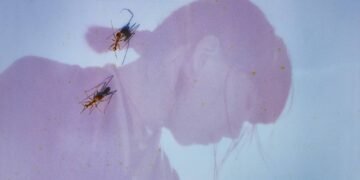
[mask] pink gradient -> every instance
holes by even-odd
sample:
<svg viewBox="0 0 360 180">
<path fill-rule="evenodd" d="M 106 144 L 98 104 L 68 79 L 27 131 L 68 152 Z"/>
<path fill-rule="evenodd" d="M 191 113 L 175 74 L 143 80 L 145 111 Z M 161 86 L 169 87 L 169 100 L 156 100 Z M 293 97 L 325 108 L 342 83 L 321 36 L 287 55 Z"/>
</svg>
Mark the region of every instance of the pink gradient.
<svg viewBox="0 0 360 180">
<path fill-rule="evenodd" d="M 130 44 L 141 57 L 135 62 L 119 68 L 110 65 L 100 68 L 84 68 L 62 64 L 43 58 L 30 56 L 20 59 L 0 75 L 0 92 L 4 93 L 0 106 L 1 119 L 0 124 L 0 179 L 34 179 L 38 180 L 59 179 L 77 180 L 120 179 L 178 179 L 176 172 L 171 168 L 166 156 L 158 146 L 162 127 L 168 128 L 178 142 L 184 145 L 216 143 L 223 137 L 237 138 L 245 121 L 255 124 L 262 123 L 274 123 L 284 108 L 291 82 L 291 69 L 285 45 L 275 34 L 271 26 L 260 11 L 247 0 L 224 0 L 216 2 L 206 1 L 198 1 L 177 10 L 152 32 L 140 31 L 136 33 Z M 96 85 L 111 74 L 115 76 L 110 84 L 111 88 L 117 90 L 111 101 L 105 114 L 97 111 L 79 114 L 82 108 L 79 103 L 85 96 L 84 91 Z M 100 40 L 111 36 L 111 28 L 92 26 L 86 36 L 89 44 L 97 53 L 108 51 L 108 44 Z"/>
</svg>

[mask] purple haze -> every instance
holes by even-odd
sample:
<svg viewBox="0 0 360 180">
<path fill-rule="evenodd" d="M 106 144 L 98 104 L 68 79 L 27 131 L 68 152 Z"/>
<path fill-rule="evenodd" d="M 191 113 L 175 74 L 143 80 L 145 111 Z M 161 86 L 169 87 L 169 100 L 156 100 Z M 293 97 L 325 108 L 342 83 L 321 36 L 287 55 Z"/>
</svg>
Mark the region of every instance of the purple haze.
<svg viewBox="0 0 360 180">
<path fill-rule="evenodd" d="M 30 56 L 20 59 L 0 75 L 0 91 L 3 95 L 0 105 L 1 118 L 0 123 L 0 178 L 45 180 L 52 179 L 84 180 L 113 179 L 178 179 L 176 171 L 171 168 L 166 156 L 158 146 L 162 127 L 168 128 L 181 145 L 217 143 L 222 137 L 238 138 L 242 124 L 247 121 L 253 124 L 275 122 L 283 109 L 288 95 L 291 82 L 291 69 L 285 46 L 260 11 L 247 0 L 223 0 L 218 2 L 198 1 L 177 10 L 152 32 L 138 31 L 129 45 L 139 53 L 140 58 L 134 63 L 118 68 L 111 65 L 103 67 L 83 68 L 62 64 L 43 58 Z M 84 90 L 89 89 L 111 74 L 115 75 L 110 86 L 118 91 L 113 97 L 105 114 L 98 112 L 80 114 L 82 108 L 79 102 L 85 97 Z M 111 28 L 92 26 L 86 35 L 89 45 L 97 52 L 107 52 L 110 43 L 101 41 L 112 35 Z"/>
</svg>

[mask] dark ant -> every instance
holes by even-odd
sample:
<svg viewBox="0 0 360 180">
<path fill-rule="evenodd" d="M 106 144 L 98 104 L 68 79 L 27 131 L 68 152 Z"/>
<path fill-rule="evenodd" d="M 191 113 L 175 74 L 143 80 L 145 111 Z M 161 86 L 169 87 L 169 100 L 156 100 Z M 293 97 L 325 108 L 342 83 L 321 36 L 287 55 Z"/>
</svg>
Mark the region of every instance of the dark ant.
<svg viewBox="0 0 360 180">
<path fill-rule="evenodd" d="M 127 8 L 123 9 L 122 8 L 121 12 L 125 10 L 129 12 L 131 15 L 131 17 L 127 24 L 121 28 L 115 33 L 113 33 L 113 40 L 112 38 L 113 43 L 110 46 L 111 50 L 115 52 L 115 56 L 117 57 L 116 55 L 116 51 L 121 49 L 120 44 L 122 42 L 127 46 L 126 49 L 125 54 L 122 63 L 123 66 L 126 57 L 130 42 L 131 39 L 134 35 L 136 31 L 139 26 L 139 24 L 135 23 L 131 24 L 132 18 L 133 20 L 134 15 L 130 9 L 125 9 Z"/>
<path fill-rule="evenodd" d="M 111 91 L 111 88 L 108 86 L 113 77 L 113 75 L 112 75 L 102 80 L 104 81 L 94 87 L 86 91 L 85 92 L 85 93 L 94 89 L 96 89 L 94 92 L 89 95 L 83 100 L 80 102 L 83 106 L 83 111 L 82 109 L 81 113 L 87 109 L 91 110 L 88 112 L 90 113 L 92 112 L 94 108 L 96 108 L 100 111 L 102 110 L 98 109 L 98 105 L 102 102 L 106 101 L 108 102 L 106 106 L 109 104 L 110 101 L 112 97 L 116 92 L 116 90 Z M 97 88 L 101 86 L 101 88 L 99 89 Z M 104 112 L 105 114 L 105 109 L 106 107 L 104 108 Z"/>
</svg>

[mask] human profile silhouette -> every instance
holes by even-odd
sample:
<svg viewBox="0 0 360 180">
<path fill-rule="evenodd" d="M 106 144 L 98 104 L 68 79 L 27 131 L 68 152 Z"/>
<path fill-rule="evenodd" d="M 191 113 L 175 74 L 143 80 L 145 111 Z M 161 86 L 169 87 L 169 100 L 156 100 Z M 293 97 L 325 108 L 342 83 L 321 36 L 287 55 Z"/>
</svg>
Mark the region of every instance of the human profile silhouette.
<svg viewBox="0 0 360 180">
<path fill-rule="evenodd" d="M 180 179 L 159 145 L 162 127 L 169 129 L 179 144 L 185 145 L 217 143 L 222 137 L 237 138 L 245 121 L 255 124 L 262 123 L 274 123 L 284 108 L 291 84 L 291 68 L 285 45 L 280 38 L 276 36 L 273 29 L 259 9 L 247 0 L 223 0 L 219 1 L 196 1 L 175 11 L 153 31 L 137 31 L 129 45 L 139 54 L 139 58 L 134 62 L 122 67 L 111 66 L 84 68 L 59 63 L 42 57 L 28 56 L 18 60 L 0 75 L 0 91 L 4 92 L 0 107 L 0 158 L 0 179 L 68 179 L 72 180 L 123 179 Z M 80 113 L 83 107 L 78 102 L 85 97 L 84 90 L 92 87 L 110 75 L 115 75 L 109 86 L 117 90 L 105 112 Z M 111 27 L 92 26 L 85 37 L 91 47 L 98 53 L 111 53 L 106 37 L 112 34 Z"/>
</svg>

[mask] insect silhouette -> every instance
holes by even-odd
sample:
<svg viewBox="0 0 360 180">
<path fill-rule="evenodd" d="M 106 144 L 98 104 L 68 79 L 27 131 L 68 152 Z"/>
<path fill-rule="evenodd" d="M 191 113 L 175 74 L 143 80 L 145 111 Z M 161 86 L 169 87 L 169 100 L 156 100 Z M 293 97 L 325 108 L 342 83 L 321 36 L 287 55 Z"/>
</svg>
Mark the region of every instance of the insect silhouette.
<svg viewBox="0 0 360 180">
<path fill-rule="evenodd" d="M 104 113 L 107 106 L 109 104 L 112 97 L 116 92 L 116 90 L 111 90 L 111 87 L 110 89 L 109 84 L 113 77 L 113 75 L 111 75 L 103 80 L 103 81 L 94 87 L 90 89 L 85 91 L 85 92 L 87 95 L 87 97 L 80 102 L 82 104 L 83 108 L 83 109 L 81 112 L 81 113 L 87 109 L 89 109 L 89 113 L 90 113 L 96 108 L 100 111 L 101 111 L 98 107 L 98 105 L 102 102 L 108 101 L 104 109 Z M 93 92 L 89 95 L 88 96 L 87 92 L 91 91 Z"/>
<path fill-rule="evenodd" d="M 122 47 L 126 46 L 126 49 L 125 54 L 122 61 L 122 65 L 124 64 L 127 53 L 129 46 L 131 38 L 134 36 L 136 31 L 139 26 L 139 24 L 135 23 L 131 23 L 132 20 L 134 16 L 133 12 L 129 9 L 125 9 L 127 8 L 123 9 L 122 8 L 121 12 L 125 10 L 129 12 L 131 16 L 131 17 L 126 25 L 121 28 L 114 33 L 113 34 L 113 40 L 112 38 L 113 43 L 110 45 L 110 49 L 115 52 L 115 55 L 117 58 L 116 51 L 121 49 Z M 113 24 L 112 27 L 113 29 Z"/>
</svg>

